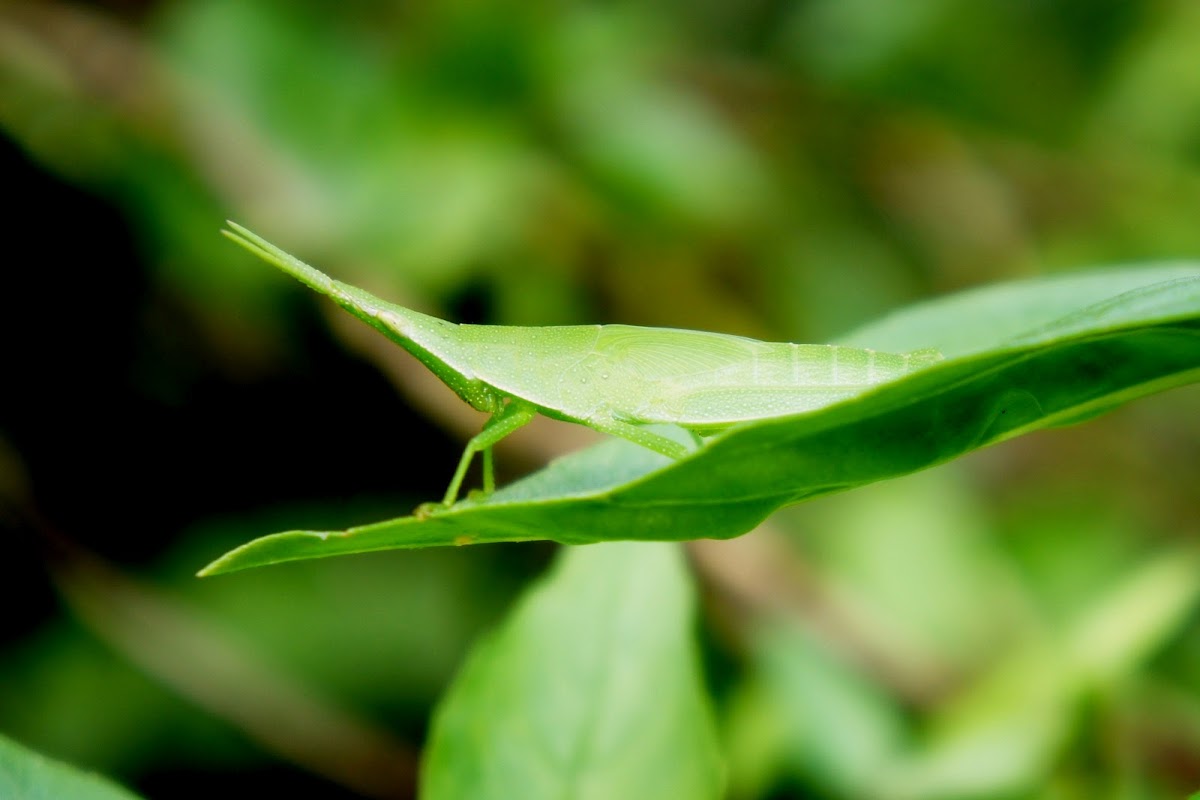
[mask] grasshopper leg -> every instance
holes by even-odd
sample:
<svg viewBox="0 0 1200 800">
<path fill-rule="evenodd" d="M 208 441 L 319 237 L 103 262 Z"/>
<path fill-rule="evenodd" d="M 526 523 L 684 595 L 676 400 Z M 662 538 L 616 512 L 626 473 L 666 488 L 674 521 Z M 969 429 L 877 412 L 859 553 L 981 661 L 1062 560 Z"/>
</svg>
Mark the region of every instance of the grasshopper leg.
<svg viewBox="0 0 1200 800">
<path fill-rule="evenodd" d="M 493 448 L 490 446 L 483 449 L 482 453 L 483 491 L 484 495 L 490 495 L 495 488 Z"/>
<path fill-rule="evenodd" d="M 589 420 L 588 424 L 599 431 L 622 438 L 676 460 L 688 455 L 689 451 L 686 446 L 669 438 L 653 432 L 643 427 L 615 419 L 609 418 L 600 420 Z"/>
<path fill-rule="evenodd" d="M 456 470 L 442 502 L 446 506 L 452 505 L 456 500 L 468 467 L 475 453 L 484 451 L 484 491 L 489 492 L 494 489 L 494 474 L 491 455 L 492 446 L 532 420 L 537 413 L 534 407 L 515 400 L 511 400 L 504 408 L 492 416 L 485 424 L 481 432 L 468 441 Z"/>
</svg>

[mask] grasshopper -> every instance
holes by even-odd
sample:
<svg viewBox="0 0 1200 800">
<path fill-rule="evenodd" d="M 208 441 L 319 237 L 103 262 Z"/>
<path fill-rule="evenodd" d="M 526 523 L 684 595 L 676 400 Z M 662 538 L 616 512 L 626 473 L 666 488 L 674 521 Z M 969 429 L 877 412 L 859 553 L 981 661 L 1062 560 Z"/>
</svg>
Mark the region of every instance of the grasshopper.
<svg viewBox="0 0 1200 800">
<path fill-rule="evenodd" d="M 483 453 L 483 494 L 495 490 L 492 446 L 539 415 L 584 425 L 627 440 L 676 460 L 688 455 L 690 448 L 643 426 L 659 423 L 673 424 L 691 432 L 696 440 L 743 422 L 803 413 L 844 400 L 943 359 L 934 348 L 898 354 L 836 345 L 775 343 L 719 333 L 613 324 L 533 327 L 456 324 L 384 301 L 365 291 L 333 279 L 231 221 L 227 237 L 332 300 L 406 349 L 471 406 L 491 415 L 479 434 L 468 441 L 442 502 L 445 507 L 454 504 L 474 454 Z"/>
</svg>

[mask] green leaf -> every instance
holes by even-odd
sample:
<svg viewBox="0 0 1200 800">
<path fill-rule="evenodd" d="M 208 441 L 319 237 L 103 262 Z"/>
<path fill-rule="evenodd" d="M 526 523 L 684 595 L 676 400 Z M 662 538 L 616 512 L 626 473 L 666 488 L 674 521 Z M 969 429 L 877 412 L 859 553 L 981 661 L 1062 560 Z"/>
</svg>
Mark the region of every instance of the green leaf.
<svg viewBox="0 0 1200 800">
<path fill-rule="evenodd" d="M 337 532 L 294 531 L 263 537 L 233 550 L 201 571 L 205 575 L 293 560 L 393 548 L 546 539 L 572 544 L 617 540 L 680 540 L 733 537 L 748 531 L 781 506 L 924 469 L 997 442 L 1041 428 L 1081 421 L 1137 398 L 1200 379 L 1200 265 L 1184 264 L 1095 271 L 977 289 L 909 308 L 846 338 L 847 342 L 896 352 L 931 346 L 941 349 L 947 360 L 852 399 L 800 415 L 762 420 L 732 428 L 685 458 L 673 461 L 623 441 L 608 442 L 559 460 L 483 500 L 467 500 L 439 513 L 401 518 Z"/>
<path fill-rule="evenodd" d="M 795 767 L 807 780 L 831 791 L 837 797 L 880 797 L 885 778 L 904 753 L 907 737 L 900 712 L 884 692 L 810 636 L 775 621 L 757 634 L 754 654 L 757 667 L 763 672 L 767 690 L 788 727 L 787 745 Z"/>
<path fill-rule="evenodd" d="M 1200 590 L 1195 578 L 1200 566 L 1200 554 L 1191 548 L 1168 551 L 1130 570 L 1102 597 L 1095 602 L 1066 638 L 1072 660 L 1083 673 L 1080 677 L 1098 681 L 1114 682 L 1132 672 L 1151 654 L 1157 651 L 1170 636 L 1174 635 L 1194 612 Z"/>
<path fill-rule="evenodd" d="M 563 551 L 552 573 L 527 595 L 502 627 L 477 647 L 437 710 L 423 774 L 422 797 L 432 800 L 447 798 L 572 798 L 576 800 L 649 797 L 714 798 L 722 796 L 722 772 L 712 715 L 701 682 L 692 631 L 694 596 L 679 550 L 673 545 L 613 544 Z"/>
<path fill-rule="evenodd" d="M 888 779 L 889 796 L 902 800 L 960 800 L 964 798 L 1037 797 L 1070 735 L 1078 688 L 1072 684 L 1060 654 L 1052 647 L 1029 646 L 1000 661 L 926 719 L 926 741 Z"/>
<path fill-rule="evenodd" d="M 0 735 L 0 796 L 6 800 L 136 800 L 136 796 L 98 776 L 90 774 L 32 751 Z"/>
</svg>

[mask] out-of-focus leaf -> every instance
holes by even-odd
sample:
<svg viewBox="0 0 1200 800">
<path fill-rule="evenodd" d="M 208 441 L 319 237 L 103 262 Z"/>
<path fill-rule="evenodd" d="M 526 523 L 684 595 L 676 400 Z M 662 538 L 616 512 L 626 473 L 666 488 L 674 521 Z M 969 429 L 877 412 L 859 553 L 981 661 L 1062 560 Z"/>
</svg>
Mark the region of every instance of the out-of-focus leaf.
<svg viewBox="0 0 1200 800">
<path fill-rule="evenodd" d="M 894 352 L 935 345 L 948 360 L 854 398 L 801 415 L 761 420 L 735 427 L 677 462 L 625 442 L 606 443 L 557 461 L 544 470 L 478 501 L 468 500 L 428 517 L 408 517 L 338 532 L 295 531 L 263 537 L 226 554 L 202 571 L 211 574 L 291 560 L 391 548 L 545 539 L 574 544 L 620 539 L 671 540 L 730 537 L 745 533 L 781 506 L 925 468 L 971 451 L 1040 428 L 1079 421 L 1136 398 L 1200 378 L 1200 266 L 1178 265 L 1093 272 L 981 289 L 919 306 L 849 337 L 848 341 Z"/>
<path fill-rule="evenodd" d="M 1194 608 L 1200 588 L 1196 576 L 1200 570 L 1200 558 L 1193 550 L 1178 552 L 1167 552 L 1133 571 L 1102 597 L 1075 627 L 1069 641 L 1070 648 L 1084 680 L 1111 681 L 1132 670 L 1180 626 Z"/>
<path fill-rule="evenodd" d="M 926 744 L 889 777 L 889 796 L 905 800 L 955 800 L 1017 796 L 1036 787 L 1062 746 L 1068 734 L 1074 699 L 1072 687 L 1057 653 L 1051 649 L 1033 648 L 1003 662 L 935 716 Z"/>
<path fill-rule="evenodd" d="M 778 626 L 763 631 L 759 638 L 757 657 L 768 691 L 790 731 L 787 748 L 803 777 L 835 792 L 840 797 L 881 796 L 878 792 L 903 750 L 907 738 L 900 713 L 889 698 L 867 678 L 856 673 L 849 665 L 840 662 L 814 640 Z"/>
<path fill-rule="evenodd" d="M 437 711 L 423 777 L 423 796 L 432 800 L 447 798 L 574 798 L 578 800 L 643 797 L 716 798 L 722 796 L 722 773 L 711 712 L 700 679 L 697 654 L 692 638 L 693 592 L 678 548 L 672 545 L 610 544 L 564 551 L 550 576 L 525 597 L 504 625 L 475 650 Z"/>
<path fill-rule="evenodd" d="M 734 689 L 727 701 L 721 727 L 729 773 L 729 797 L 750 798 L 765 796 L 769 787 L 785 770 L 790 740 L 789 722 L 761 673 L 746 676 Z"/>
<path fill-rule="evenodd" d="M 1200 108 L 1200 55 L 1194 46 L 1200 27 L 1200 8 L 1191 3 L 1174 3 L 1163 8 L 1154 25 L 1127 54 L 1118 78 L 1111 83 L 1108 96 L 1101 104 L 1095 117 L 1093 135 L 1096 139 L 1126 141 L 1145 153 L 1161 157 L 1173 155 L 1194 158 Z"/>
<path fill-rule="evenodd" d="M 837 496 L 795 511 L 799 529 L 812 532 L 804 540 L 804 551 L 830 591 L 853 597 L 853 607 L 870 619 L 876 637 L 925 665 L 967 670 L 993 656 L 1008 630 L 1013 628 L 1020 604 L 1015 577 L 1006 570 L 989 532 L 985 510 L 960 471 L 948 466 L 865 487 L 851 494 Z M 915 680 L 937 680 L 931 674 Z"/>
<path fill-rule="evenodd" d="M 432 702 L 473 638 L 497 616 L 497 609 L 516 593 L 520 577 L 499 552 L 440 550 L 394 553 L 395 558 L 346 559 L 341 570 L 313 563 L 320 570 L 286 569 L 264 581 L 247 576 L 226 586 L 190 581 L 188 598 L 254 644 L 256 649 L 303 678 L 353 700 L 363 707 L 406 708 Z M 202 537 L 232 542 L 245 538 L 244 532 L 265 524 L 261 521 L 208 527 L 173 557 L 176 565 L 193 564 Z M 440 622 L 435 626 L 419 616 L 395 613 L 395 608 L 437 608 Z M 321 512 L 312 508 L 288 511 L 294 519 Z M 439 552 L 445 557 L 424 558 Z"/>
<path fill-rule="evenodd" d="M 135 800 L 135 795 L 98 776 L 84 772 L 31 751 L 0 735 L 0 796 L 8 800 Z"/>
<path fill-rule="evenodd" d="M 63 622 L 48 628 L 16 648 L 6 648 L 0 667 L 0 718 L 7 734 L 21 741 L 34 742 L 71 762 L 88 764 L 109 774 L 137 774 L 157 747 L 177 734 L 202 743 L 206 753 L 222 758 L 237 744 L 213 719 L 194 713 L 74 622 Z"/>
<path fill-rule="evenodd" d="M 836 81 L 860 79 L 882 68 L 892 66 L 897 59 L 912 49 L 945 12 L 948 0 L 919 0 L 899 6 L 877 3 L 870 0 L 819 0 L 798 6 L 786 30 L 790 46 L 816 76 Z"/>
<path fill-rule="evenodd" d="M 992 128 L 1015 127 L 1028 133 L 1068 135 L 1068 124 L 1087 108 L 1082 101 L 1103 84 L 1106 65 L 1146 14 L 1145 5 L 1114 0 L 1094 0 L 1083 13 L 1071 2 L 1039 4 L 973 2 L 969 0 L 914 0 L 901 6 L 867 0 L 819 0 L 795 5 L 780 43 L 791 59 L 815 79 L 854 89 L 856 95 L 883 95 L 911 107 L 932 107 L 953 116 L 985 120 Z M 1012 40 L 1022 36 L 1020 48 L 1011 47 Z M 1081 12 L 1092 25 L 1081 25 Z"/>
<path fill-rule="evenodd" d="M 573 158 L 581 163 L 585 178 L 596 184 L 614 207 L 625 209 L 640 225 L 652 220 L 699 223 L 711 227 L 740 222 L 762 213 L 769 196 L 769 182 L 753 150 L 701 95 L 662 78 L 647 55 L 663 37 L 648 24 L 644 15 L 622 9 L 615 12 L 594 8 L 567 18 L 548 48 L 547 72 L 558 77 L 551 91 Z"/>
<path fill-rule="evenodd" d="M 395 266 L 411 282 L 446 290 L 488 253 L 503 250 L 534 204 L 529 194 L 538 181 L 539 163 L 502 118 L 426 105 L 421 78 L 432 80 L 436 69 L 400 69 L 365 46 L 368 34 L 351 23 L 353 13 L 334 26 L 322 14 L 298 4 L 247 3 L 214 1 L 174 4 L 159 22 L 164 49 L 171 63 L 202 91 L 186 92 L 184 121 L 198 147 L 224 144 L 230 127 L 245 128 L 243 135 L 224 157 L 239 159 L 242 169 L 212 164 L 212 178 L 228 198 L 249 203 L 255 216 L 313 241 Z M 196 160 L 206 163 L 212 154 L 199 152 Z"/>
<path fill-rule="evenodd" d="M 1133 569 L 1116 587 L 1097 599 L 1092 610 L 1064 635 L 1028 646 L 987 674 L 950 703 L 935 717 L 927 745 L 892 776 L 895 797 L 919 799 L 1008 796 L 1040 785 L 1069 737 L 1078 706 L 1090 691 L 1107 689 L 1158 648 L 1195 606 L 1197 558 L 1192 550 L 1169 552 Z"/>
</svg>

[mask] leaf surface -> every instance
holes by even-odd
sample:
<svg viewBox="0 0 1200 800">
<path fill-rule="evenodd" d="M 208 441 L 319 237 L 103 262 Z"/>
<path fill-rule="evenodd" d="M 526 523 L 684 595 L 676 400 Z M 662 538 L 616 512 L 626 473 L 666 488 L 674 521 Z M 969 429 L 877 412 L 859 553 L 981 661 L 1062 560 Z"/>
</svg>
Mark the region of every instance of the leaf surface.
<svg viewBox="0 0 1200 800">
<path fill-rule="evenodd" d="M 102 778 L 34 752 L 0 735 L 0 798 L 7 800 L 136 800 L 135 795 Z"/>
<path fill-rule="evenodd" d="M 699 674 L 698 657 L 693 639 L 694 592 L 677 545 L 616 543 L 562 551 L 552 573 L 528 593 L 499 630 L 478 645 L 436 712 L 420 796 L 433 800 L 448 798 L 504 798 L 601 800 L 644 797 L 717 798 L 722 795 L 722 769 L 711 710 Z"/>
<path fill-rule="evenodd" d="M 947 359 L 853 398 L 803 414 L 744 423 L 710 439 L 705 446 L 676 462 L 624 441 L 610 441 L 552 462 L 544 469 L 481 500 L 468 499 L 433 515 L 406 517 L 335 532 L 292 531 L 263 537 L 225 554 L 200 573 L 212 574 L 292 560 L 393 548 L 546 539 L 572 544 L 617 540 L 680 540 L 733 537 L 748 531 L 781 506 L 931 467 L 972 451 L 1036 429 L 1081 421 L 1137 398 L 1200 379 L 1200 264 L 1169 264 L 1093 271 L 984 287 L 907 308 L 844 338 L 844 343 L 896 352 L 937 347 Z"/>
</svg>

